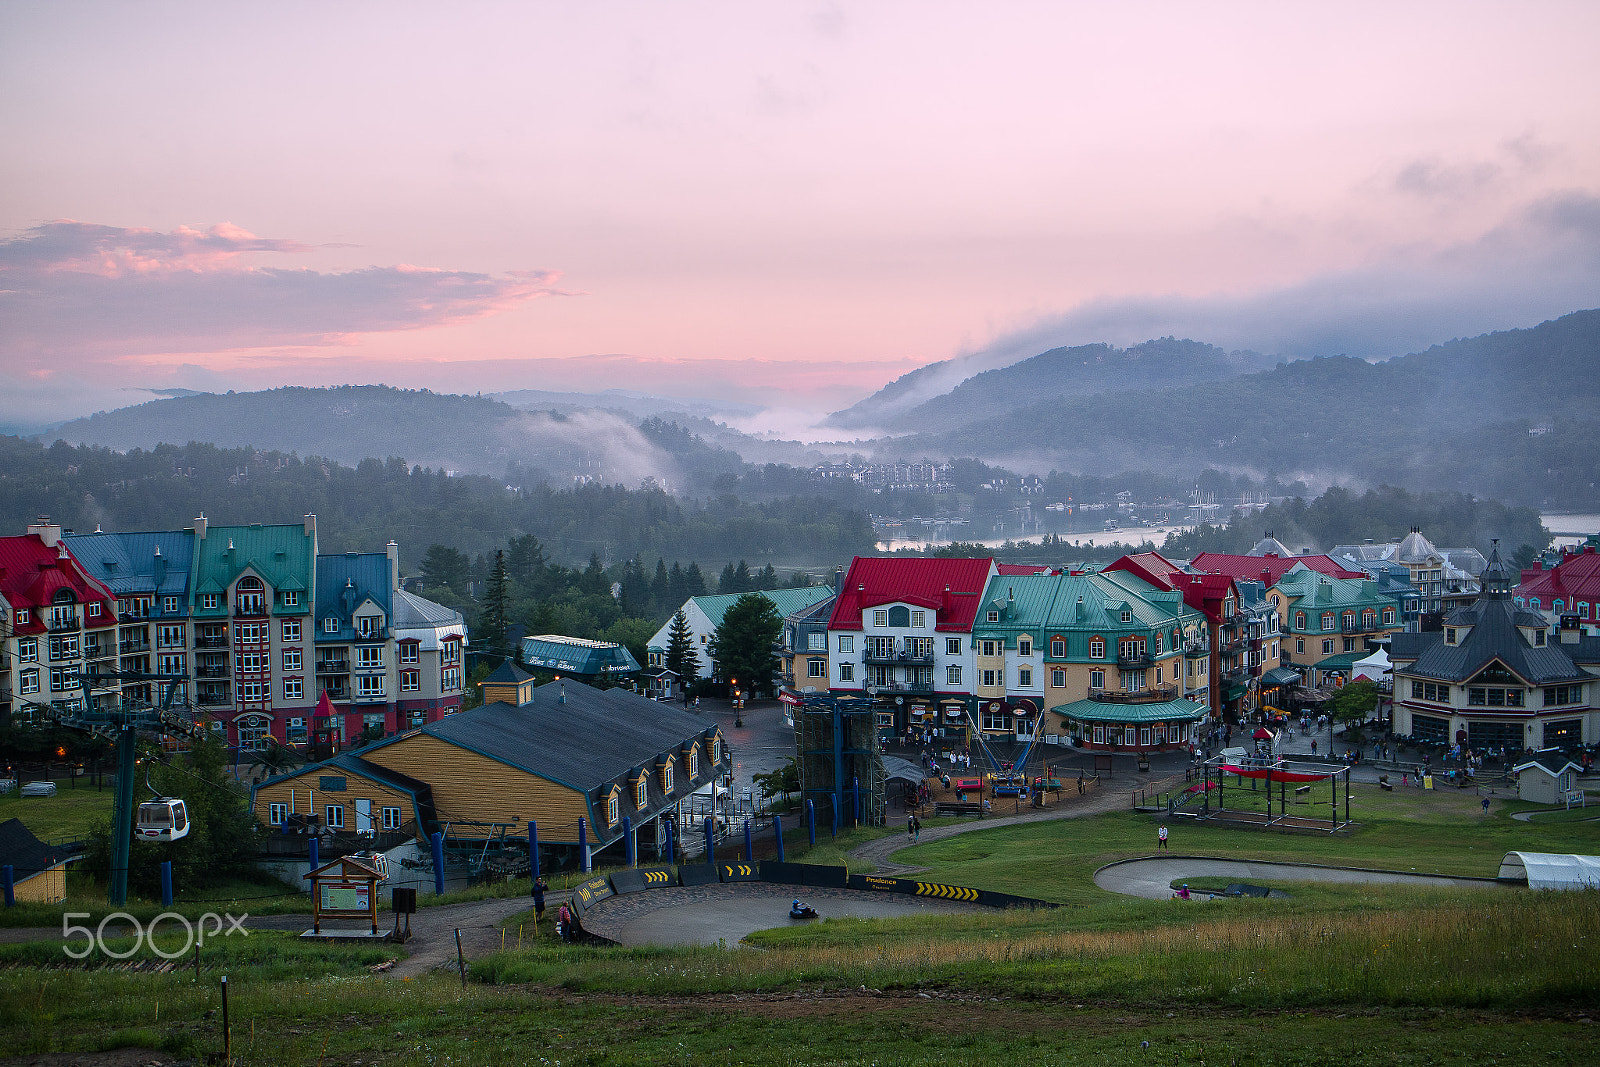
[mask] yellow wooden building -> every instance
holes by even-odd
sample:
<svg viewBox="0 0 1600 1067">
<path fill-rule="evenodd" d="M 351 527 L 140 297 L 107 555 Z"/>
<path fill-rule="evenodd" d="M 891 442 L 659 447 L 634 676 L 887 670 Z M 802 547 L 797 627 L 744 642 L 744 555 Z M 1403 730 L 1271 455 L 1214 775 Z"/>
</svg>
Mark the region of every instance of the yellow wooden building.
<svg viewBox="0 0 1600 1067">
<path fill-rule="evenodd" d="M 19 819 L 14 818 L 0 824 L 0 864 L 11 865 L 14 897 L 17 902 L 57 903 L 64 899 L 66 892 L 66 859 L 55 849 L 40 842 Z"/>
<path fill-rule="evenodd" d="M 621 843 L 625 827 L 654 834 L 654 823 L 698 788 L 729 772 L 732 762 L 717 726 L 689 712 L 619 689 L 602 690 L 564 679 L 535 688 L 532 677 L 506 662 L 483 682 L 484 704 L 366 747 L 261 783 L 252 793 L 253 812 L 268 827 L 276 830 L 308 810 L 323 831 L 396 834 L 423 840 L 438 830 L 454 845 L 519 837 L 530 820 L 537 823 L 541 845 L 577 853 L 580 819 L 590 854 Z"/>
</svg>

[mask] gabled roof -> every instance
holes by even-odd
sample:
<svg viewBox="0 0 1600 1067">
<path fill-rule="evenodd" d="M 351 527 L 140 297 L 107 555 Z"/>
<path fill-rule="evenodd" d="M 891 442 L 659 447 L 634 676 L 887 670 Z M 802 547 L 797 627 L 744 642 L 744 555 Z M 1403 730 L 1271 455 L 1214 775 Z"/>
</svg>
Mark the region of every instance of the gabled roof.
<svg viewBox="0 0 1600 1067">
<path fill-rule="evenodd" d="M 208 526 L 205 537 L 195 537 L 191 584 L 195 591 L 216 591 L 229 585 L 248 569 L 252 569 L 273 589 L 308 590 L 314 569 L 315 533 L 308 533 L 302 523 L 240 526 Z"/>
<path fill-rule="evenodd" d="M 330 641 L 353 640 L 355 636 L 353 617 L 356 610 L 369 600 L 383 613 L 386 626 L 393 627 L 391 606 L 392 588 L 389 559 L 386 553 L 320 554 L 315 563 L 317 639 Z M 322 627 L 322 619 L 335 618 L 340 626 L 337 634 L 326 634 Z"/>
<path fill-rule="evenodd" d="M 37 609 L 50 605 L 59 589 L 67 588 L 77 602 L 99 601 L 109 602 L 115 599 L 112 591 L 85 569 L 63 544 L 55 548 L 47 547 L 36 534 L 0 537 L 0 593 L 13 608 Z M 37 618 L 27 625 L 18 628 L 19 632 L 32 632 L 43 625 Z M 115 621 L 115 612 L 107 613 L 106 622 Z"/>
<path fill-rule="evenodd" d="M 1276 585 L 1279 579 L 1297 564 L 1302 564 L 1309 569 L 1334 577 L 1349 578 L 1364 578 L 1366 573 L 1347 569 L 1326 555 L 1274 556 L 1237 555 L 1207 552 L 1202 552 L 1191 561 L 1191 568 L 1198 573 L 1221 573 L 1237 578 L 1264 580 L 1267 585 Z"/>
<path fill-rule="evenodd" d="M 898 602 L 935 611 L 937 631 L 970 632 L 990 575 L 997 573 L 992 558 L 859 557 L 854 558 L 834 607 L 829 630 L 861 630 L 863 610 Z"/>
<path fill-rule="evenodd" d="M 171 531 L 120 533 L 64 534 L 61 539 L 86 570 L 119 597 L 141 594 L 187 596 L 194 535 L 192 530 Z"/>
<path fill-rule="evenodd" d="M 452 715 L 420 728 L 420 732 L 547 779 L 587 793 L 647 763 L 653 765 L 658 755 L 712 733 L 716 724 L 665 703 L 619 689 L 602 690 L 571 680 L 549 683 L 536 689 L 534 702 L 519 707 L 497 702 Z M 376 743 L 360 752 L 369 762 L 381 762 L 386 747 L 403 743 L 416 732 Z"/>
<path fill-rule="evenodd" d="M 1538 752 L 1528 759 L 1513 767 L 1513 773 L 1519 773 L 1526 769 L 1537 768 L 1554 777 L 1558 777 L 1565 771 L 1569 769 L 1582 772 L 1582 766 L 1557 749 L 1546 749 Z"/>
<path fill-rule="evenodd" d="M 1106 567 L 1106 571 L 1122 570 L 1135 574 L 1157 587 L 1181 592 L 1187 604 L 1214 622 L 1220 621 L 1223 605 L 1228 595 L 1237 591 L 1234 577 L 1222 573 L 1194 574 L 1186 572 L 1157 552 L 1149 552 L 1125 555 Z"/>
<path fill-rule="evenodd" d="M 53 849 L 42 842 L 16 817 L 0 823 L 0 857 L 4 857 L 4 862 L 12 866 L 15 880 L 19 882 L 26 878 L 36 875 L 64 861 Z"/>
<path fill-rule="evenodd" d="M 530 673 L 524 671 L 509 659 L 505 659 L 481 681 L 481 685 L 514 685 L 533 677 Z"/>
<path fill-rule="evenodd" d="M 758 592 L 773 602 L 779 615 L 785 617 L 799 610 L 813 605 L 832 596 L 833 590 L 829 584 L 799 588 L 764 590 Z M 690 599 L 706 616 L 713 628 L 721 626 L 726 612 L 744 593 L 695 596 Z"/>
<path fill-rule="evenodd" d="M 1276 555 L 1280 557 L 1289 556 L 1293 554 L 1289 548 L 1269 533 L 1254 545 L 1248 554 L 1254 556 Z"/>
<path fill-rule="evenodd" d="M 1565 554 L 1553 569 L 1540 571 L 1523 571 L 1521 583 L 1515 591 L 1519 597 L 1539 597 L 1542 609 L 1549 609 L 1557 598 L 1564 601 L 1564 611 L 1575 613 L 1575 602 L 1600 602 L 1600 554 L 1590 549 L 1581 552 Z"/>
<path fill-rule="evenodd" d="M 1531 686 L 1588 680 L 1592 677 L 1578 667 L 1564 646 L 1554 641 L 1542 646 L 1531 645 L 1518 625 L 1544 627 L 1543 619 L 1520 611 L 1505 594 L 1482 594 L 1472 606 L 1453 613 L 1445 623 L 1471 627 L 1457 646 L 1444 643 L 1441 634 L 1426 648 L 1391 649 L 1391 655 L 1416 651 L 1418 659 L 1403 671 L 1407 674 L 1459 683 L 1465 682 L 1496 661 Z"/>
</svg>

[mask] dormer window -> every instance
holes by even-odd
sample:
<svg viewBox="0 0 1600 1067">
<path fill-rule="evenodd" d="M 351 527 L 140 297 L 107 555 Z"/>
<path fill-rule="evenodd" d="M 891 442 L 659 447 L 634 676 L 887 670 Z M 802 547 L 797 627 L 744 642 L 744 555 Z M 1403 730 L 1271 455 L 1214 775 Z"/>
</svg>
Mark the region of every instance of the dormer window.
<svg viewBox="0 0 1600 1067">
<path fill-rule="evenodd" d="M 647 780 L 641 776 L 635 786 L 635 798 L 636 808 L 643 809 L 647 806 Z"/>
<path fill-rule="evenodd" d="M 360 636 L 365 639 L 372 639 L 378 636 L 382 628 L 382 616 L 364 616 L 357 619 L 357 626 Z"/>
<path fill-rule="evenodd" d="M 720 764 L 722 757 L 720 736 L 712 739 L 712 758 L 713 764 Z"/>
<path fill-rule="evenodd" d="M 1454 628 L 1446 628 L 1446 644 L 1453 645 L 1457 644 L 1457 630 Z"/>
<path fill-rule="evenodd" d="M 1000 614 L 998 610 L 991 610 L 987 612 L 987 621 L 990 623 L 995 623 L 999 622 Z"/>
<path fill-rule="evenodd" d="M 674 787 L 673 782 L 673 766 L 672 762 L 669 758 L 663 765 L 661 771 L 662 788 L 667 795 L 671 795 Z"/>
<path fill-rule="evenodd" d="M 324 632 L 330 634 L 338 633 L 339 625 L 337 619 L 333 617 L 327 617 L 324 621 L 323 628 Z"/>
<path fill-rule="evenodd" d="M 1125 624 L 1132 622 L 1132 614 L 1130 610 L 1125 610 L 1120 613 L 1120 621 Z"/>
<path fill-rule="evenodd" d="M 1535 645 L 1541 647 L 1546 644 L 1546 631 L 1542 629 L 1534 630 L 1534 641 Z"/>
<path fill-rule="evenodd" d="M 620 811 L 619 796 L 615 789 L 608 798 L 607 807 L 607 812 L 608 824 L 615 825 L 620 819 Z"/>
<path fill-rule="evenodd" d="M 285 607 L 297 607 L 299 603 L 298 591 L 286 591 L 281 594 L 282 602 Z"/>
<path fill-rule="evenodd" d="M 699 766 L 698 751 L 697 747 L 691 747 L 688 754 L 688 772 L 692 780 L 699 776 Z"/>
</svg>

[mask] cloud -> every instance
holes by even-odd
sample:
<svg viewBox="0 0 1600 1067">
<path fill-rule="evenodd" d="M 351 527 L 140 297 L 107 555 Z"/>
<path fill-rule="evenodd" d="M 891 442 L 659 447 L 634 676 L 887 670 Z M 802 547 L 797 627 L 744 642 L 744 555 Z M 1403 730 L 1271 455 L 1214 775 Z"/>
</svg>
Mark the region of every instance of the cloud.
<svg viewBox="0 0 1600 1067">
<path fill-rule="evenodd" d="M 311 252 L 310 246 L 292 240 L 263 238 L 227 223 L 203 231 L 182 227 L 170 232 L 99 225 L 63 220 L 40 225 L 0 244 L 0 331 L 7 339 L 12 371 L 44 374 L 63 356 L 112 358 L 154 354 L 344 344 L 355 334 L 426 328 L 483 316 L 546 295 L 574 295 L 556 287 L 557 271 L 514 271 L 500 276 L 407 265 L 381 266 L 331 273 L 302 268 L 254 266 L 242 259 L 259 254 L 294 255 Z"/>
</svg>

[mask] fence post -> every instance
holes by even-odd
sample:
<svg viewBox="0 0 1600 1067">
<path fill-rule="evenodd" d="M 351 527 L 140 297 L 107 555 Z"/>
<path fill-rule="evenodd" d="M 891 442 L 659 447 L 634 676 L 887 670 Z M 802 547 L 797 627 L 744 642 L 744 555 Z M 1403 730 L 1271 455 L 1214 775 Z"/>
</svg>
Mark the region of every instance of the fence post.
<svg viewBox="0 0 1600 1067">
<path fill-rule="evenodd" d="M 318 838 L 313 834 L 308 840 L 309 870 L 315 871 L 320 865 Z"/>
<path fill-rule="evenodd" d="M 805 801 L 806 807 L 808 835 L 808 841 L 811 847 L 815 847 L 816 843 L 816 830 L 814 800 L 809 798 Z"/>
<path fill-rule="evenodd" d="M 162 861 L 161 868 L 161 885 L 162 903 L 164 907 L 171 907 L 173 903 L 173 888 L 172 865 L 171 860 Z"/>
<path fill-rule="evenodd" d="M 750 820 L 747 815 L 744 826 L 744 857 L 747 862 L 753 862 L 753 857 L 752 836 L 751 831 Z"/>
<path fill-rule="evenodd" d="M 435 831 L 430 838 L 433 862 L 435 887 L 436 895 L 443 895 L 445 891 L 445 876 L 444 865 L 443 836 L 442 832 Z"/>
<path fill-rule="evenodd" d="M 778 862 L 785 862 L 785 856 L 781 816 L 775 815 L 773 819 Z"/>
<path fill-rule="evenodd" d="M 714 843 L 714 820 L 712 816 L 707 816 L 704 820 L 703 828 L 706 851 L 706 861 L 708 865 L 715 866 Z"/>
</svg>

